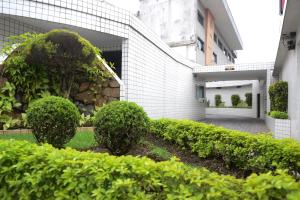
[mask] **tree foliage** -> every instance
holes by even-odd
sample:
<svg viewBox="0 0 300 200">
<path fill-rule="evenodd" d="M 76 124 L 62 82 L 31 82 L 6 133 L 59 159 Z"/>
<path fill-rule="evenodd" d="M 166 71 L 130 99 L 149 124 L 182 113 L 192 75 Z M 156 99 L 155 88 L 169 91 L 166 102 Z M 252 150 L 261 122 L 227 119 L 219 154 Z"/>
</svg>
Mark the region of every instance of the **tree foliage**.
<svg viewBox="0 0 300 200">
<path fill-rule="evenodd" d="M 23 102 L 29 103 L 33 99 L 41 97 L 43 93 L 48 92 L 54 95 L 58 95 L 68 98 L 72 98 L 72 94 L 77 92 L 80 83 L 86 81 L 93 83 L 100 83 L 110 75 L 103 69 L 103 60 L 99 59 L 101 53 L 99 49 L 93 46 L 90 42 L 83 38 L 77 33 L 66 30 L 53 30 L 49 32 L 40 34 L 34 34 L 26 33 L 19 36 L 11 37 L 9 41 L 1 52 L 8 56 L 3 64 L 3 76 L 7 78 L 9 82 L 15 85 L 17 94 L 19 94 Z"/>
</svg>

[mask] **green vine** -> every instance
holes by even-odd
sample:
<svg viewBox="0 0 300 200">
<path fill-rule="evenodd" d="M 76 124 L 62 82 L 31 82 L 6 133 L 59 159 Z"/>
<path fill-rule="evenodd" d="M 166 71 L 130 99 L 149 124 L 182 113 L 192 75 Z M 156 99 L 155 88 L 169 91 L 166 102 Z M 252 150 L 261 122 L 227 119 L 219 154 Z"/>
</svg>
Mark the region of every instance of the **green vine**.
<svg viewBox="0 0 300 200">
<path fill-rule="evenodd" d="M 40 34 L 34 33 L 27 33 L 16 36 L 9 37 L 1 51 L 1 55 L 7 57 L 3 63 L 3 68 L 0 73 L 1 77 L 7 79 L 7 85 L 3 87 L 6 91 L 10 85 L 14 92 L 1 94 L 1 104 L 0 108 L 1 118 L 0 122 L 9 121 L 8 117 L 12 116 L 16 106 L 13 102 L 17 96 L 21 107 L 19 113 L 23 112 L 29 103 L 33 100 L 41 97 L 45 94 L 65 97 L 72 100 L 78 92 L 79 87 L 81 83 L 89 82 L 94 85 L 98 85 L 111 76 L 107 70 L 103 66 L 105 61 L 101 58 L 101 51 L 87 40 L 83 38 L 77 33 L 66 30 L 53 30 L 49 32 Z"/>
</svg>

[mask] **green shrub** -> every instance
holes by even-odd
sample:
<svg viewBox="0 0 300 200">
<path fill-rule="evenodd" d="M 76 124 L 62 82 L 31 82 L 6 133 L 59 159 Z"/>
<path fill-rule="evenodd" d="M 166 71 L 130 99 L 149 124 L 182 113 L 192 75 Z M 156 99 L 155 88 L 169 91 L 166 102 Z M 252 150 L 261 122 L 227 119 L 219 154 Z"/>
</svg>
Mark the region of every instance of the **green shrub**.
<svg viewBox="0 0 300 200">
<path fill-rule="evenodd" d="M 231 98 L 232 105 L 233 107 L 237 107 L 237 106 L 241 101 L 240 96 L 238 95 L 232 95 Z"/>
<path fill-rule="evenodd" d="M 27 118 L 29 126 L 33 129 L 33 133 L 36 139 L 40 143 L 47 143 L 51 144 L 55 147 L 61 148 L 68 142 L 72 139 L 76 132 L 77 125 L 79 125 L 80 114 L 77 108 L 73 103 L 68 100 L 61 97 L 48 96 L 35 101 L 29 105 L 27 112 Z"/>
<path fill-rule="evenodd" d="M 270 114 L 270 116 L 276 119 L 288 119 L 288 114 L 285 112 L 275 111 L 271 111 Z"/>
<path fill-rule="evenodd" d="M 113 155 L 121 155 L 125 154 L 129 151 L 132 146 L 138 142 L 142 135 L 148 132 L 149 125 L 149 121 L 148 117 L 143 108 L 132 102 L 122 101 L 115 101 L 103 106 L 100 110 L 96 115 L 95 120 L 95 138 L 98 144 L 103 145 L 109 149 Z"/>
<path fill-rule="evenodd" d="M 174 120 L 163 119 L 151 121 L 151 132 L 156 135 L 162 137 L 167 140 L 174 142 L 181 146 L 182 148 L 189 149 L 193 152 L 197 153 L 201 158 L 214 158 L 223 159 L 223 160 L 229 168 L 236 168 L 243 171 L 247 174 L 253 172 L 259 173 L 279 169 L 287 169 L 291 174 L 295 175 L 300 173 L 300 145 L 297 141 L 290 139 L 277 140 L 267 135 L 257 135 L 223 128 L 208 124 L 186 120 Z"/>
<path fill-rule="evenodd" d="M 151 199 L 155 200 L 172 199 L 220 199 L 224 200 L 241 199 L 299 199 L 300 193 L 300 185 L 291 177 L 281 172 L 273 176 L 269 173 L 258 176 L 253 175 L 246 179 L 237 179 L 233 177 L 219 175 L 202 168 L 193 168 L 173 160 L 157 163 L 145 157 L 141 158 L 129 156 L 125 156 L 117 157 L 106 154 L 86 152 L 79 152 L 70 148 L 59 150 L 47 145 L 40 146 L 21 141 L 0 141 L 0 186 L 0 199 L 105 199 Z"/>
<path fill-rule="evenodd" d="M 269 91 L 271 106 L 271 111 L 277 111 L 286 112 L 288 107 L 288 83 L 283 81 L 280 81 L 274 84 L 269 87 Z"/>
<path fill-rule="evenodd" d="M 249 107 L 252 107 L 252 93 L 247 93 L 245 94 L 246 100 L 246 102 Z"/>
<path fill-rule="evenodd" d="M 245 101 L 241 100 L 240 103 L 238 103 L 236 107 L 239 108 L 248 108 L 249 106 L 248 105 Z"/>
<path fill-rule="evenodd" d="M 222 103 L 222 99 L 221 95 L 217 95 L 219 94 L 215 95 L 215 106 L 218 107 L 220 107 L 218 106 Z"/>
<path fill-rule="evenodd" d="M 3 63 L 3 73 L 0 74 L 9 80 L 7 81 L 16 87 L 16 93 L 22 101 L 22 105 L 26 105 L 35 99 L 41 98 L 44 93 L 49 93 L 56 96 L 62 96 L 74 99 L 79 90 L 81 83 L 90 82 L 91 84 L 100 85 L 102 81 L 109 77 L 108 72 L 103 67 L 104 60 L 100 59 L 101 51 L 77 33 L 72 31 L 55 29 L 48 32 L 36 34 L 27 33 L 17 36 L 9 37 L 7 42 L 1 51 L 7 58 Z"/>
</svg>

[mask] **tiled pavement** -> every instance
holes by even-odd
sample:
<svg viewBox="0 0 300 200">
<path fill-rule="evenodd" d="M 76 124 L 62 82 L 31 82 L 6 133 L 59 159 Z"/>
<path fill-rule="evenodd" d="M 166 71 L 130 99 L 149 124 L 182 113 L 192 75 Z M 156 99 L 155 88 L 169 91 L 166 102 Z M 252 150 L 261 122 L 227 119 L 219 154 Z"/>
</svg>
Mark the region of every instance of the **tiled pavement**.
<svg viewBox="0 0 300 200">
<path fill-rule="evenodd" d="M 271 131 L 266 127 L 265 122 L 264 120 L 260 119 L 241 117 L 222 115 L 206 115 L 206 117 L 207 118 L 199 120 L 202 122 L 214 124 L 216 125 L 225 127 L 225 128 L 237 130 L 254 133 L 266 133 Z"/>
</svg>

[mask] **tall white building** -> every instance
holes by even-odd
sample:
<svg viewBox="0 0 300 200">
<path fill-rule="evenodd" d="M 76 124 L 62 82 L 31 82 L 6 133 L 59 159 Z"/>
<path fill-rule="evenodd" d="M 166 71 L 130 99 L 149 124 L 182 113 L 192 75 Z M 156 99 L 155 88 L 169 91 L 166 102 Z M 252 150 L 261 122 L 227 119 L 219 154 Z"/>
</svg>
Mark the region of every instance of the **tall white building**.
<svg viewBox="0 0 300 200">
<path fill-rule="evenodd" d="M 169 46 L 188 59 L 202 65 L 221 65 L 234 63 L 237 56 L 236 54 L 236 50 L 242 50 L 242 41 L 228 6 L 226 0 L 170 0 L 140 0 L 140 9 L 138 16 L 142 21 L 165 41 Z"/>
<path fill-rule="evenodd" d="M 288 113 L 290 121 L 291 133 L 291 137 L 295 138 L 300 140 L 300 88 L 299 90 L 300 82 L 300 20 L 300 0 L 287 0 L 285 10 L 283 4 L 282 6 L 284 13 L 283 23 L 282 27 L 281 36 L 279 43 L 274 69 L 273 75 L 276 80 L 282 80 L 288 82 Z M 282 3 L 285 1 L 281 1 Z"/>
</svg>

